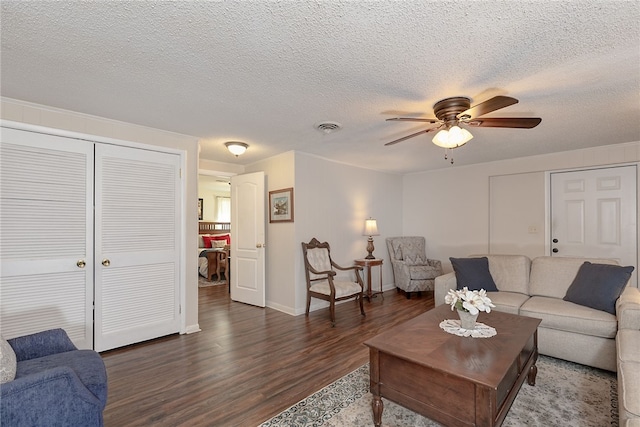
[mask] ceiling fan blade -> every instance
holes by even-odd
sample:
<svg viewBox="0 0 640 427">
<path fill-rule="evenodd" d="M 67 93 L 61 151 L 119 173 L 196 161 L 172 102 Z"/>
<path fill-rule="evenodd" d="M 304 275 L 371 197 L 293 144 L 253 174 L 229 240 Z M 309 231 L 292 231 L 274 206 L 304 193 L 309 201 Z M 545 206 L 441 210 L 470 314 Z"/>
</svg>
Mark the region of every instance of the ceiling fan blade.
<svg viewBox="0 0 640 427">
<path fill-rule="evenodd" d="M 514 128 L 532 128 L 537 126 L 541 122 L 542 118 L 480 118 L 463 122 L 470 126 L 477 127 L 491 127 Z"/>
<path fill-rule="evenodd" d="M 511 97 L 501 96 L 496 96 L 476 105 L 462 112 L 457 115 L 458 118 L 466 120 L 471 118 L 475 118 L 483 115 L 514 104 L 518 103 L 517 99 Z"/>
<path fill-rule="evenodd" d="M 425 122 L 435 124 L 435 123 L 439 123 L 439 119 L 425 118 L 413 118 L 401 117 L 398 117 L 394 118 L 390 118 L 385 120 L 388 121 L 400 121 L 421 122 Z"/>
<path fill-rule="evenodd" d="M 393 145 L 397 143 L 401 142 L 416 136 L 436 130 L 437 128 L 429 128 L 431 129 L 426 129 L 409 135 L 390 142 L 383 144 L 386 146 Z"/>
</svg>

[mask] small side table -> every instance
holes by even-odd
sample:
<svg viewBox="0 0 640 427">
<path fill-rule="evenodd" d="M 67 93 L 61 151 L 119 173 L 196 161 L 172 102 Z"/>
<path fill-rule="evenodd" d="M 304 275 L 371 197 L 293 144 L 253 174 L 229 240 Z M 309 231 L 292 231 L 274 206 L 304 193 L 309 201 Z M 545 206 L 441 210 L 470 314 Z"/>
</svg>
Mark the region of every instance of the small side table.
<svg viewBox="0 0 640 427">
<path fill-rule="evenodd" d="M 356 259 L 355 264 L 359 266 L 365 267 L 367 272 L 367 288 L 365 291 L 365 296 L 369 301 L 378 294 L 382 294 L 381 295 L 383 299 L 382 290 L 382 269 L 383 259 Z M 379 267 L 380 289 L 379 291 L 373 291 L 371 283 L 371 267 L 378 266 Z"/>
</svg>

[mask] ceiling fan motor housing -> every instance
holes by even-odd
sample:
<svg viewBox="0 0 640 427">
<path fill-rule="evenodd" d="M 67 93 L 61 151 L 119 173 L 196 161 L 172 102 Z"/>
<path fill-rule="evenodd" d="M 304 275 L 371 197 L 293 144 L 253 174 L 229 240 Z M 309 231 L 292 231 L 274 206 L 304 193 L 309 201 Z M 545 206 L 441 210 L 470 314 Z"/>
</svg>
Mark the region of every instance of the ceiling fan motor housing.
<svg viewBox="0 0 640 427">
<path fill-rule="evenodd" d="M 470 107 L 470 99 L 465 97 L 450 97 L 437 102 L 434 106 L 434 112 L 437 118 L 445 123 L 448 128 L 457 124 L 459 120 L 457 116 L 462 112 L 468 110 Z"/>
</svg>

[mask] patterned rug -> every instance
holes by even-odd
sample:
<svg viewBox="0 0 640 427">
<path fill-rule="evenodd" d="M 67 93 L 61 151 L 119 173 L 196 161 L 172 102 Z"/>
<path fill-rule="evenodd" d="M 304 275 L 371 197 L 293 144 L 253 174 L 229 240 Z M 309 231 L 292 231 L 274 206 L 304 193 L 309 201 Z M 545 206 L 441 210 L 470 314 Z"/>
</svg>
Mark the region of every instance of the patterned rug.
<svg viewBox="0 0 640 427">
<path fill-rule="evenodd" d="M 223 280 L 216 280 L 216 276 L 214 274 L 213 278 L 214 280 L 210 281 L 206 278 L 199 275 L 198 278 L 198 287 L 206 287 L 220 285 L 226 285 L 226 282 Z"/>
<path fill-rule="evenodd" d="M 616 374 L 545 356 L 540 356 L 537 363 L 538 371 L 535 387 L 524 382 L 502 426 L 515 427 L 537 427 L 560 426 L 593 427 L 618 426 L 617 385 Z M 292 426 L 356 427 L 372 425 L 371 395 L 369 391 L 369 366 L 366 364 L 298 403 L 264 423 L 259 427 Z M 383 398 L 384 406 L 382 422 L 383 427 L 439 427 L 439 424 Z"/>
</svg>

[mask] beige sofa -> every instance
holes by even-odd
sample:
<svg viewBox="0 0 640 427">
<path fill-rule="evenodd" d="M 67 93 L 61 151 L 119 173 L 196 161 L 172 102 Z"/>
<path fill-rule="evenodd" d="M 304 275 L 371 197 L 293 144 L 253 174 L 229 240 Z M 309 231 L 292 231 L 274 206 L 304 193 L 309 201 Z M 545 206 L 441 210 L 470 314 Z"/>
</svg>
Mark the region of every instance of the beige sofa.
<svg viewBox="0 0 640 427">
<path fill-rule="evenodd" d="M 539 353 L 611 371 L 618 371 L 618 384 L 620 423 L 621 427 L 640 427 L 640 289 L 628 285 L 616 303 L 616 315 L 562 300 L 584 261 L 603 264 L 617 264 L 614 260 L 558 257 L 539 257 L 531 261 L 528 257 L 519 255 L 475 255 L 471 257 L 487 257 L 491 275 L 499 291 L 487 293 L 496 306 L 495 310 L 543 319 L 538 330 Z M 444 298 L 449 290 L 458 288 L 454 272 L 437 277 L 435 281 L 434 297 L 436 306 L 444 303 Z"/>
<path fill-rule="evenodd" d="M 618 386 L 620 427 L 640 427 L 640 291 L 636 288 L 627 288 L 617 303 L 616 310 L 618 321 L 618 332 L 616 337 L 617 351 Z"/>
</svg>

